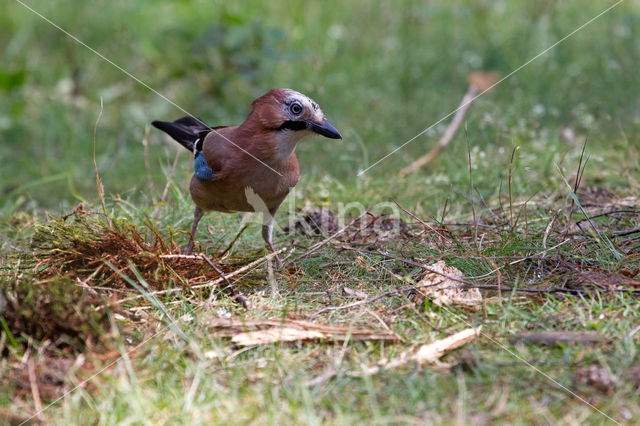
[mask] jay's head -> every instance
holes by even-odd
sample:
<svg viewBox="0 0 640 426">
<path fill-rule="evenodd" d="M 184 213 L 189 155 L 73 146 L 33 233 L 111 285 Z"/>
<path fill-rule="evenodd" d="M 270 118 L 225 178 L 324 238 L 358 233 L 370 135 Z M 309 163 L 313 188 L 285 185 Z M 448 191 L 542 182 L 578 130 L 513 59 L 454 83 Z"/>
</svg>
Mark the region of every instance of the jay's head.
<svg viewBox="0 0 640 426">
<path fill-rule="evenodd" d="M 250 117 L 258 122 L 260 126 L 267 130 L 282 132 L 296 140 L 310 133 L 315 133 L 333 139 L 342 139 L 341 135 L 335 127 L 328 122 L 318 104 L 306 96 L 296 91 L 289 89 L 271 89 L 264 95 L 256 99 L 252 104 L 253 108 Z"/>
</svg>

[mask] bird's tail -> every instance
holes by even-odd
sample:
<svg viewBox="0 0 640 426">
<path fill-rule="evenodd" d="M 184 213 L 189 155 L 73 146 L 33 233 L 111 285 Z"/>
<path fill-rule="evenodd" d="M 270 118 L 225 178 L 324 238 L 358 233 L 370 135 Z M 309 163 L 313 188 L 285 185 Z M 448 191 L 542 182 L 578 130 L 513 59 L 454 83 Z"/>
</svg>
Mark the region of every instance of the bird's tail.
<svg viewBox="0 0 640 426">
<path fill-rule="evenodd" d="M 155 127 L 165 132 L 184 147 L 193 153 L 196 141 L 203 138 L 203 133 L 208 133 L 212 129 L 200 120 L 190 116 L 186 116 L 172 122 L 154 121 L 151 124 Z"/>
</svg>

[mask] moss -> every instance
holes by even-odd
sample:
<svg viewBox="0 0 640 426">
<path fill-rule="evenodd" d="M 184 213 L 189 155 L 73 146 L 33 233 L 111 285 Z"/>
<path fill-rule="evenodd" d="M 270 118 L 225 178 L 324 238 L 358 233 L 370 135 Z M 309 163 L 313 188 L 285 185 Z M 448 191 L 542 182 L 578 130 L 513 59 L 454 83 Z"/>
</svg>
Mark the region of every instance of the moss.
<svg viewBox="0 0 640 426">
<path fill-rule="evenodd" d="M 3 279 L 0 283 L 0 315 L 5 322 L 10 332 L 18 343 L 26 343 L 29 338 L 38 341 L 49 340 L 54 347 L 82 350 L 89 340 L 95 345 L 109 329 L 108 308 L 103 299 L 89 294 L 70 277 L 61 276 L 42 281 L 38 281 L 24 277 L 17 280 Z"/>
</svg>

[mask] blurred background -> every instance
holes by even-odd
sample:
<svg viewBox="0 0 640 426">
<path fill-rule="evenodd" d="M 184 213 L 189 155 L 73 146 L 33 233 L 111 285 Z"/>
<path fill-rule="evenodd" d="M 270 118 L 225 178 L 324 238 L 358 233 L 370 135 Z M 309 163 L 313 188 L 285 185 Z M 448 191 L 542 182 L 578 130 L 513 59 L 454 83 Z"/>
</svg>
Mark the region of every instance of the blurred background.
<svg viewBox="0 0 640 426">
<path fill-rule="evenodd" d="M 448 119 L 359 178 L 356 173 L 456 108 L 467 88 L 467 73 L 478 70 L 493 70 L 504 76 L 614 3 L 605 1 L 432 1 L 402 0 L 391 2 L 364 0 L 309 2 L 290 1 L 130 0 L 91 1 L 28 0 L 31 7 L 191 113 L 214 125 L 237 125 L 245 118 L 251 101 L 271 87 L 290 87 L 315 98 L 344 137 L 342 143 L 318 138 L 303 142 L 298 151 L 304 174 L 303 187 L 326 181 L 335 188 L 385 185 L 398 170 L 429 149 L 445 130 Z M 92 156 L 95 130 L 96 159 L 107 193 L 135 199 L 158 198 L 179 147 L 148 126 L 153 119 L 172 120 L 185 114 L 13 0 L 5 0 L 0 20 L 0 203 L 20 203 L 23 207 L 57 209 L 97 197 Z M 383 191 L 386 197 L 423 196 L 430 187 L 454 188 L 468 178 L 467 151 L 472 153 L 479 191 L 494 192 L 509 163 L 513 146 L 519 146 L 523 191 L 535 191 L 549 184 L 555 165 L 568 155 L 578 156 L 588 134 L 592 165 L 612 183 L 624 178 L 620 168 L 637 172 L 637 157 L 623 166 L 615 155 L 637 145 L 636 133 L 640 123 L 638 72 L 640 50 L 638 2 L 627 1 L 614 8 L 476 101 L 452 144 L 405 186 L 396 183 Z M 193 165 L 185 152 L 176 167 L 176 181 L 186 186 Z"/>
</svg>

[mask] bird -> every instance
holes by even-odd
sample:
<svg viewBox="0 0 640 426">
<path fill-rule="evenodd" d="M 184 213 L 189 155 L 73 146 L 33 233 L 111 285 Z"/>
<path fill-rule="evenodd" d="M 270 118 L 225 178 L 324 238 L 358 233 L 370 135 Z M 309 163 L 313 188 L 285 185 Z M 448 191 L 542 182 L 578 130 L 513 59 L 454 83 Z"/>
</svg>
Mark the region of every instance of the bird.
<svg viewBox="0 0 640 426">
<path fill-rule="evenodd" d="M 205 212 L 258 212 L 263 214 L 262 236 L 269 250 L 276 253 L 276 267 L 283 267 L 273 243 L 273 218 L 280 205 L 299 180 L 300 166 L 295 152 L 298 142 L 305 137 L 316 134 L 332 139 L 342 139 L 340 132 L 328 121 L 318 104 L 306 95 L 291 89 L 280 88 L 269 90 L 251 103 L 251 110 L 243 123 L 237 126 L 222 126 L 210 127 L 196 117 L 186 116 L 171 122 L 153 120 L 152 125 L 166 133 L 194 155 L 194 171 L 189 188 L 191 197 L 195 205 L 193 222 L 188 243 L 183 249 L 183 254 L 192 254 L 197 227 Z"/>
</svg>

